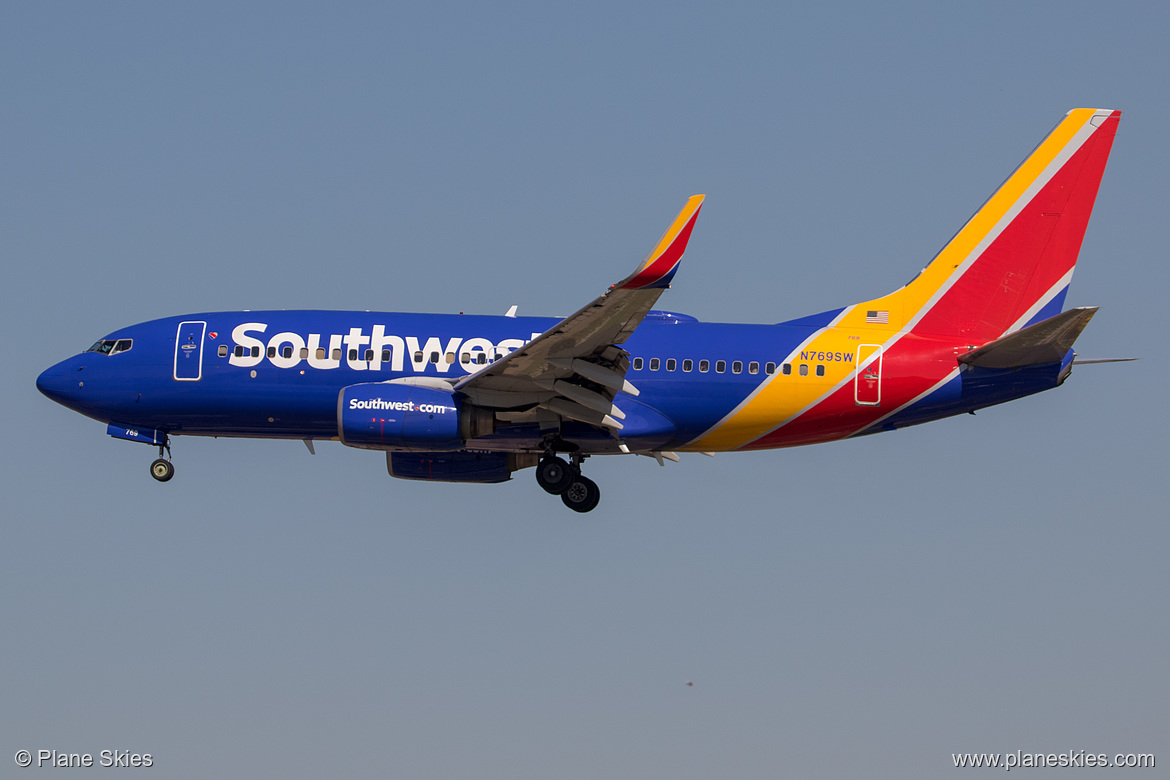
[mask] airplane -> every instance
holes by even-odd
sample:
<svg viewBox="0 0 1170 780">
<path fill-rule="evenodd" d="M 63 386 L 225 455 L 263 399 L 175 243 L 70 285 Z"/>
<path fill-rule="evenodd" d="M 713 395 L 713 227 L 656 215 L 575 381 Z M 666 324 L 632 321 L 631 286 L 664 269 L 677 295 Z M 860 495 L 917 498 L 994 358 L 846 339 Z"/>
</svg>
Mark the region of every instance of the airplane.
<svg viewBox="0 0 1170 780">
<path fill-rule="evenodd" d="M 710 323 L 653 307 L 674 278 L 705 197 L 692 196 L 658 243 L 636 270 L 567 318 L 498 316 L 303 310 L 199 313 L 158 319 L 117 330 L 38 376 L 37 389 L 61 405 L 107 424 L 108 435 L 159 448 L 150 473 L 162 483 L 174 476 L 170 444 L 179 435 L 303 440 L 311 453 L 318 439 L 385 453 L 391 477 L 440 482 L 497 483 L 533 467 L 539 486 L 579 513 L 596 508 L 601 490 L 581 472 L 584 460 L 593 455 L 636 454 L 677 462 L 680 453 L 764 450 L 847 439 L 970 412 L 1059 386 L 1073 370 L 1075 341 L 1098 308 L 1062 308 L 1120 118 L 1119 110 L 1073 109 L 912 281 L 887 296 L 775 324 Z"/>
</svg>

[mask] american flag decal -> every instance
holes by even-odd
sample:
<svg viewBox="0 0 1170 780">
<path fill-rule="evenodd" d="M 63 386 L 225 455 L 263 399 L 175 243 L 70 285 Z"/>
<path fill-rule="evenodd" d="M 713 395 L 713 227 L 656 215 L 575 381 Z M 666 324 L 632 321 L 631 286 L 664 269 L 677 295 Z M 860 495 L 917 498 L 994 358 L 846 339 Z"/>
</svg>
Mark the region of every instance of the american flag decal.
<svg viewBox="0 0 1170 780">
<path fill-rule="evenodd" d="M 887 310 L 874 311 L 873 309 L 866 312 L 866 323 L 879 324 L 888 324 L 889 320 L 889 314 Z"/>
</svg>

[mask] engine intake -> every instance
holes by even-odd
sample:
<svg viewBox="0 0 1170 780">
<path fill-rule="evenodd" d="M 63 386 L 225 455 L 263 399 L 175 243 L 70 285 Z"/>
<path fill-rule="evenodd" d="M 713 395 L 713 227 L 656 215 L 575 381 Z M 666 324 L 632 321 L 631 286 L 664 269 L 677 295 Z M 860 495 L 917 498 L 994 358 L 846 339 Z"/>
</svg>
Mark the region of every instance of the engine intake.
<svg viewBox="0 0 1170 780">
<path fill-rule="evenodd" d="M 357 448 L 405 451 L 448 451 L 460 449 L 467 440 L 492 433 L 494 429 L 494 412 L 465 402 L 453 393 L 431 388 L 389 383 L 363 383 L 342 388 L 338 398 L 338 435 L 343 444 Z"/>
</svg>

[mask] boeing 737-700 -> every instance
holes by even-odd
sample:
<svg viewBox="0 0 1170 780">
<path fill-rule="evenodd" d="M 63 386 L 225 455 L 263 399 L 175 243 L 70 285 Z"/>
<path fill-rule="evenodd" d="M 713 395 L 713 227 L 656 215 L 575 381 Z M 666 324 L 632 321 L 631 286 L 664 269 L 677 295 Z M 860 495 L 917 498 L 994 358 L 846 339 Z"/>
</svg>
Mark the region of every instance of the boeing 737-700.
<svg viewBox="0 0 1170 780">
<path fill-rule="evenodd" d="M 568 318 L 321 311 L 247 311 L 189 314 L 123 327 L 41 374 L 36 385 L 48 398 L 106 424 L 109 435 L 158 447 L 150 472 L 159 481 L 171 480 L 170 442 L 179 435 L 292 439 L 337 440 L 350 447 L 384 451 L 391 476 L 418 480 L 491 483 L 509 480 L 513 472 L 534 466 L 538 485 L 580 513 L 596 507 L 601 491 L 581 470 L 586 457 L 607 454 L 641 454 L 676 461 L 677 453 L 757 450 L 826 442 L 913 425 L 972 411 L 1056 387 L 1071 374 L 1074 342 L 1097 309 L 1062 307 L 1119 122 L 1120 111 L 1077 108 L 1069 113 L 923 270 L 909 284 L 883 297 L 771 325 L 709 323 L 653 308 L 674 277 L 705 197 L 692 196 L 642 265 Z"/>
</svg>

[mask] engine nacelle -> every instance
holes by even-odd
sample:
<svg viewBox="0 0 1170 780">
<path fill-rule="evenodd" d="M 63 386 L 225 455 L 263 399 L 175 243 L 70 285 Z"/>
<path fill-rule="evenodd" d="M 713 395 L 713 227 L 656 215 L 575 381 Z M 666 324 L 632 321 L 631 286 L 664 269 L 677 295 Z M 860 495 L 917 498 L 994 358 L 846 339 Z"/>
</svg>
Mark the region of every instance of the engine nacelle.
<svg viewBox="0 0 1170 780">
<path fill-rule="evenodd" d="M 426 387 L 389 383 L 365 383 L 345 387 L 340 391 L 338 401 L 338 434 L 342 443 L 352 447 L 381 450 L 416 451 L 447 451 L 460 449 L 467 440 L 491 433 L 494 428 L 494 414 L 464 401 L 451 392 Z"/>
<path fill-rule="evenodd" d="M 495 483 L 508 481 L 514 471 L 535 466 L 540 458 L 536 453 L 462 452 L 433 452 L 423 453 L 387 452 L 387 467 L 391 476 L 402 479 L 444 482 L 483 483 Z"/>
</svg>

